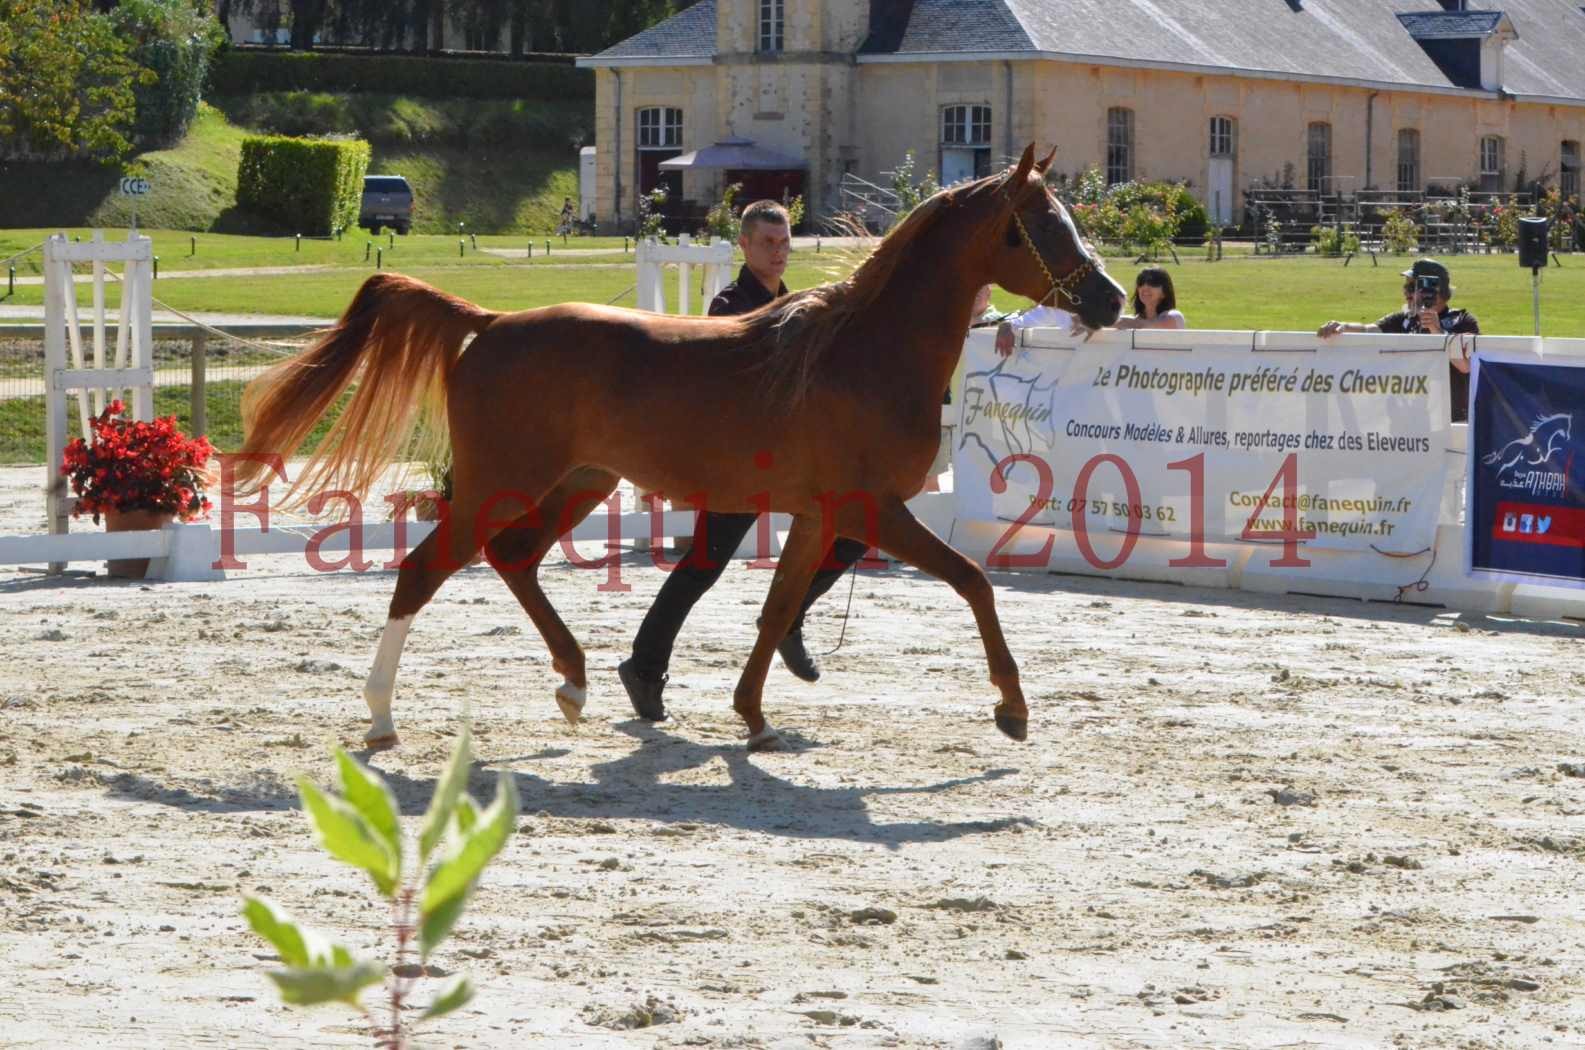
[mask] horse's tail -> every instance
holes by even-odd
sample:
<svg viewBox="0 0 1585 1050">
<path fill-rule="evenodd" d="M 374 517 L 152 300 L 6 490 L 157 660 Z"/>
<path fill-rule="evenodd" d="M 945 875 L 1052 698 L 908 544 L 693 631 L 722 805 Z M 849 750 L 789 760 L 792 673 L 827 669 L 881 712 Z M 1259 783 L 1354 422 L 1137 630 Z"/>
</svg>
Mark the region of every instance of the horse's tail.
<svg viewBox="0 0 1585 1050">
<path fill-rule="evenodd" d="M 416 280 L 399 274 L 376 274 L 365 281 L 339 321 L 303 353 L 270 368 L 246 386 L 242 403 L 245 439 L 235 481 L 237 493 L 257 491 L 271 455 L 290 456 L 354 380 L 357 387 L 286 492 L 285 505 L 303 502 L 303 494 L 342 489 L 366 495 L 384 470 L 408 449 L 414 429 L 422 420 L 424 440 L 443 446 L 448 438 L 444 412 L 446 381 L 467 336 L 484 331 L 499 315 Z"/>
</svg>

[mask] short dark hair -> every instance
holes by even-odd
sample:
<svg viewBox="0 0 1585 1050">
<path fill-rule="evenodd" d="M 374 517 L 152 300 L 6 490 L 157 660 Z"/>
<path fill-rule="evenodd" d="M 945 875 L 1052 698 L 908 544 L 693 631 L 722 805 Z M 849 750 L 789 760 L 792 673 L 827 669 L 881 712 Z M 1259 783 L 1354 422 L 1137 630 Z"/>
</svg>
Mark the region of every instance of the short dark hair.
<svg viewBox="0 0 1585 1050">
<path fill-rule="evenodd" d="M 744 236 L 750 235 L 752 226 L 761 223 L 783 226 L 790 226 L 790 217 L 784 206 L 774 200 L 764 199 L 749 204 L 743 211 L 741 217 L 741 228 Z"/>
<path fill-rule="evenodd" d="M 1132 305 L 1137 316 L 1144 313 L 1144 307 L 1138 295 L 1137 288 L 1142 284 L 1148 284 L 1162 290 L 1163 294 L 1162 302 L 1158 308 L 1158 316 L 1176 309 L 1175 289 L 1170 275 L 1165 269 L 1153 267 L 1141 270 L 1134 283 L 1135 289 L 1132 299 Z"/>
</svg>

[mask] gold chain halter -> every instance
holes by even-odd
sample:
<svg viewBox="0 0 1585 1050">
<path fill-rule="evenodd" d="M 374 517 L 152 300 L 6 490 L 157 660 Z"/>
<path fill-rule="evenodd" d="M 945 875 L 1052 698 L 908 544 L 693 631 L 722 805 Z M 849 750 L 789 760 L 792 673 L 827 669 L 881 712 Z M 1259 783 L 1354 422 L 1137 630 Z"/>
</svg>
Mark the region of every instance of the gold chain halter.
<svg viewBox="0 0 1585 1050">
<path fill-rule="evenodd" d="M 1050 284 L 1050 290 L 1038 301 L 1043 304 L 1059 290 L 1075 308 L 1081 305 L 1083 301 L 1076 291 L 1077 285 L 1096 271 L 1093 259 L 1087 258 L 1061 279 L 1054 277 L 1043 256 L 1030 237 L 1018 211 L 1014 210 L 1013 219 L 1018 231 L 1024 242 L 1035 259 L 1043 275 Z"/>
</svg>

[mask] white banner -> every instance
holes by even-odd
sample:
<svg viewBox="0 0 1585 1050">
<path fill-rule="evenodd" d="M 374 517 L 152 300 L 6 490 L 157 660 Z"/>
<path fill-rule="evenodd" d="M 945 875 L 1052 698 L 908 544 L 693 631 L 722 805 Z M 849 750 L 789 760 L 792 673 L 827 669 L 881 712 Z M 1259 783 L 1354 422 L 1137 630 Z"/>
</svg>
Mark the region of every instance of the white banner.
<svg viewBox="0 0 1585 1050">
<path fill-rule="evenodd" d="M 1136 536 L 1180 540 L 1189 566 L 1204 543 L 1273 543 L 1295 564 L 1301 545 L 1338 550 L 1418 553 L 1432 547 L 1444 485 L 1449 431 L 1448 359 L 1444 350 L 1393 349 L 1391 336 L 1368 348 L 1346 348 L 1291 334 L 1222 332 L 1109 332 L 1086 343 L 1049 330 L 1022 333 L 1033 344 L 999 358 L 988 335 L 973 335 L 967 344 L 954 455 L 954 488 L 959 520 L 1006 523 L 1005 547 L 1023 525 L 1071 531 L 1086 559 L 1102 570 L 1120 566 Z M 1122 533 L 1123 541 L 1092 557 L 1091 532 Z"/>
</svg>

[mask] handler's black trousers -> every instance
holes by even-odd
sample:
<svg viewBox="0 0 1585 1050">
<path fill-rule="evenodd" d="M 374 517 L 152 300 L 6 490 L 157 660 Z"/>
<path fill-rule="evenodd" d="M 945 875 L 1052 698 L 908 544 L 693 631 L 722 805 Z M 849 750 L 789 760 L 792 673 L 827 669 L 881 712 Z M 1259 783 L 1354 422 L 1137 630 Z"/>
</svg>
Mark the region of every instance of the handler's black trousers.
<svg viewBox="0 0 1585 1050">
<path fill-rule="evenodd" d="M 727 564 L 758 519 L 758 514 L 704 513 L 696 525 L 696 545 L 689 555 L 669 574 L 651 606 L 635 638 L 632 659 L 635 670 L 645 678 L 655 678 L 666 673 L 674 642 L 695 603 L 716 583 Z M 867 552 L 868 544 L 839 536 L 813 578 L 790 632 L 801 630 L 805 611 L 838 580 L 844 571 Z M 701 551 L 697 541 L 703 535 L 705 549 Z M 834 560 L 834 567 L 823 567 Z"/>
</svg>

